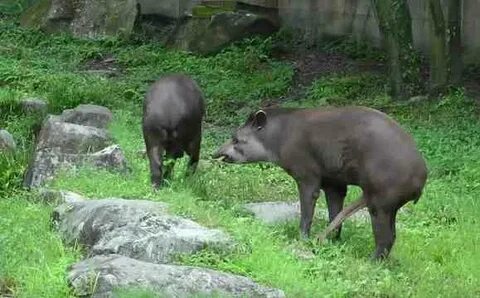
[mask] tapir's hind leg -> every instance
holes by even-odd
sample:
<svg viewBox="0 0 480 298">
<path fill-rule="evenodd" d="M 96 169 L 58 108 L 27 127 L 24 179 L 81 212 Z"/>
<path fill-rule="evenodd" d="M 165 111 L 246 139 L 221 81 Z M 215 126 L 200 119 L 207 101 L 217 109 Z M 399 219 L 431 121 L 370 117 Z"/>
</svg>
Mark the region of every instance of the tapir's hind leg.
<svg viewBox="0 0 480 298">
<path fill-rule="evenodd" d="M 187 174 L 193 174 L 196 170 L 198 165 L 200 152 L 201 142 L 201 132 L 200 132 L 196 134 L 196 135 L 188 145 L 187 152 L 189 156 L 189 161 L 188 165 Z"/>
<path fill-rule="evenodd" d="M 152 187 L 156 189 L 160 187 L 163 181 L 163 171 L 162 166 L 164 149 L 158 139 L 148 135 L 145 135 L 145 139 L 146 151 L 149 161 L 151 181 Z"/>
<path fill-rule="evenodd" d="M 165 149 L 162 144 L 161 140 L 165 138 L 163 130 L 159 132 L 143 127 L 143 137 L 145 142 L 145 146 L 147 150 L 147 154 L 150 167 L 150 180 L 154 189 L 156 189 L 160 187 L 163 181 L 163 156 Z"/>
</svg>

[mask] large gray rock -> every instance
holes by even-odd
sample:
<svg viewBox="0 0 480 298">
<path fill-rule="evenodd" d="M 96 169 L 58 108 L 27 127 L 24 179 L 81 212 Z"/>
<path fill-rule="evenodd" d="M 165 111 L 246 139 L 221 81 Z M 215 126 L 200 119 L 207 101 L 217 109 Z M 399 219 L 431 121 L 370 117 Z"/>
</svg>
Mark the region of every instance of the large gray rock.
<svg viewBox="0 0 480 298">
<path fill-rule="evenodd" d="M 103 149 L 111 144 L 111 139 L 109 135 L 105 130 L 93 127 L 64 122 L 62 120 L 60 116 L 50 115 L 44 122 L 40 131 L 36 147 L 36 150 L 54 149 L 63 153 L 72 153 L 74 154 L 94 152 Z"/>
<path fill-rule="evenodd" d="M 47 32 L 68 32 L 78 37 L 97 38 L 120 35 L 127 36 L 131 34 L 137 14 L 136 0 L 106 0 L 102 1 L 92 0 L 41 0 L 36 2 L 33 6 L 26 10 L 21 17 L 21 25 L 28 27 L 39 28 Z"/>
<path fill-rule="evenodd" d="M 279 29 L 279 21 L 269 16 L 248 12 L 224 12 L 213 15 L 210 19 L 198 18 L 193 18 L 180 27 L 176 36 L 171 44 L 175 47 L 184 50 L 205 55 L 216 53 L 233 42 L 256 35 L 268 35 L 273 33 Z"/>
<path fill-rule="evenodd" d="M 124 156 L 118 145 L 113 145 L 97 152 L 86 154 L 65 153 L 57 148 L 49 149 L 39 149 L 34 154 L 33 160 L 24 179 L 24 186 L 28 188 L 33 188 L 42 186 L 56 175 L 60 169 L 71 169 L 82 166 L 96 166 L 94 167 L 110 170 L 114 170 L 125 174 L 129 170 Z"/>
<path fill-rule="evenodd" d="M 90 166 L 123 172 L 128 171 L 126 160 L 118 145 L 112 145 L 112 140 L 108 132 L 104 129 L 112 119 L 112 113 L 106 108 L 94 105 L 81 105 L 71 110 L 66 110 L 59 116 L 50 114 L 44 121 L 38 137 L 35 151 L 29 167 L 24 179 L 24 186 L 29 188 L 42 186 L 49 180 L 62 168 L 72 168 L 80 166 Z"/>
<path fill-rule="evenodd" d="M 260 285 L 245 277 L 196 267 L 146 263 L 123 256 L 113 255 L 97 256 L 82 261 L 74 265 L 69 269 L 68 278 L 69 283 L 74 289 L 76 295 L 84 297 L 115 297 L 114 290 L 133 288 L 147 289 L 158 294 L 162 297 L 191 297 L 195 295 L 222 297 L 263 297 L 267 298 L 285 297 L 283 291 Z"/>
<path fill-rule="evenodd" d="M 53 217 L 64 240 L 68 243 L 78 243 L 85 246 L 88 250 L 90 255 L 118 254 L 145 261 L 157 263 L 165 263 L 171 261 L 176 254 L 191 254 L 208 246 L 217 249 L 230 249 L 231 241 L 227 235 L 219 230 L 206 228 L 190 220 L 167 214 L 165 204 L 151 201 L 118 199 L 113 199 L 91 200 L 60 205 L 55 209 Z"/>
<path fill-rule="evenodd" d="M 298 202 L 265 202 L 244 204 L 243 207 L 246 211 L 250 213 L 256 218 L 266 224 L 275 224 L 287 222 L 292 220 L 296 220 L 300 218 L 300 203 Z M 362 209 L 350 217 L 354 220 L 364 221 L 370 219 L 367 209 Z M 316 215 L 325 219 L 328 219 L 328 213 L 327 209 L 316 207 Z"/>
<path fill-rule="evenodd" d="M 48 109 L 48 105 L 46 101 L 40 98 L 26 98 L 20 101 L 20 102 L 22 109 L 22 111 L 26 114 L 38 114 L 43 115 L 47 114 Z"/>
<path fill-rule="evenodd" d="M 87 126 L 91 126 L 104 129 L 107 128 L 108 124 L 112 121 L 113 116 L 111 111 L 106 107 L 90 104 L 82 104 L 73 109 L 64 110 L 60 117 L 61 120 L 65 122 Z"/>
<path fill-rule="evenodd" d="M 15 151 L 16 149 L 16 143 L 12 135 L 7 131 L 2 129 L 1 131 L 0 129 L 0 151 Z"/>
</svg>

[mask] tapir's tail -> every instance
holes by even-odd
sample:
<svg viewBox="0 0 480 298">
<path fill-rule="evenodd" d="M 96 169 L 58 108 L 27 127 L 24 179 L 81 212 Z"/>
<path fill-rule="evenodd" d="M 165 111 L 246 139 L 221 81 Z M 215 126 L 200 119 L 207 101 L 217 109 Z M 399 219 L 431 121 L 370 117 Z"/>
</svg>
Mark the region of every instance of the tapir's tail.
<svg viewBox="0 0 480 298">
<path fill-rule="evenodd" d="M 322 234 L 317 237 L 319 238 L 317 238 L 320 243 L 323 242 L 330 233 L 335 230 L 341 225 L 343 221 L 361 209 L 365 207 L 366 207 L 366 200 L 362 194 L 362 197 L 345 208 L 338 214 L 325 230 Z"/>
</svg>

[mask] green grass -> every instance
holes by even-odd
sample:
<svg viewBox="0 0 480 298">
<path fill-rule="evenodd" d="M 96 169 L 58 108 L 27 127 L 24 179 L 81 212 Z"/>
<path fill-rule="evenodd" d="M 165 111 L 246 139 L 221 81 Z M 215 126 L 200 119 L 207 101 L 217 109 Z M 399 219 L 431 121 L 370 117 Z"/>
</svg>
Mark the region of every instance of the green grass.
<svg viewBox="0 0 480 298">
<path fill-rule="evenodd" d="M 53 207 L 36 201 L 34 195 L 21 191 L 21 179 L 32 148 L 32 132 L 39 121 L 38 117 L 22 115 L 18 107 L 18 100 L 26 96 L 44 97 L 49 101 L 52 114 L 82 103 L 96 103 L 110 107 L 116 116 L 109 130 L 122 148 L 133 171 L 125 175 L 85 168 L 64 173 L 51 183 L 52 188 L 69 190 L 93 197 L 116 196 L 163 201 L 169 203 L 173 212 L 194 219 L 207 226 L 222 228 L 235 238 L 239 245 L 229 254 L 206 250 L 192 256 L 178 258 L 179 263 L 209 267 L 248 276 L 262 283 L 283 289 L 288 297 L 471 297 L 480 295 L 480 225 L 479 221 L 480 171 L 480 130 L 475 103 L 464 96 L 462 90 L 454 90 L 445 98 L 409 105 L 391 103 L 385 93 L 384 78 L 371 75 L 355 75 L 329 76 L 314 83 L 303 100 L 285 103 L 290 106 L 308 106 L 362 104 L 386 111 L 401 123 L 415 138 L 428 163 L 430 174 L 425 193 L 417 205 L 407 205 L 399 218 L 397 241 L 390 259 L 383 264 L 373 264 L 367 259 L 374 248 L 370 223 L 346 222 L 341 242 L 321 246 L 298 241 L 298 220 L 271 227 L 262 224 L 241 212 L 240 205 L 245 202 L 283 200 L 296 200 L 297 192 L 293 180 L 276 167 L 266 164 L 237 166 L 221 164 L 210 159 L 210 155 L 229 135 L 230 131 L 266 98 L 275 98 L 287 92 L 294 75 L 291 66 L 268 58 L 271 40 L 252 40 L 236 45 L 213 57 L 203 58 L 164 49 L 160 45 L 118 40 L 95 42 L 77 40 L 65 35 L 51 36 L 19 28 L 9 19 L 2 19 L 0 25 L 0 126 L 10 131 L 17 140 L 20 150 L 16 155 L 0 156 L 0 283 L 8 284 L 19 297 L 64 297 L 70 295 L 65 276 L 66 267 L 79 258 L 79 251 L 62 245 L 60 239 L 49 227 L 49 217 Z M 188 180 L 183 176 L 187 158 L 179 161 L 169 185 L 157 193 L 150 191 L 147 162 L 136 153 L 143 145 L 140 123 L 142 97 L 149 83 L 161 74 L 180 71 L 190 74 L 198 81 L 205 93 L 208 109 L 198 173 Z M 82 72 L 85 61 L 107 55 L 115 55 L 123 72 L 120 76 L 108 79 Z M 124 297 L 154 297 L 147 292 L 125 292 Z M 319 218 L 314 221 L 313 232 L 320 232 L 327 222 Z M 312 259 L 302 259 L 297 251 L 314 253 Z M 352 201 L 359 191 L 353 187 L 347 199 Z M 321 197 L 317 207 L 326 207 Z"/>
</svg>

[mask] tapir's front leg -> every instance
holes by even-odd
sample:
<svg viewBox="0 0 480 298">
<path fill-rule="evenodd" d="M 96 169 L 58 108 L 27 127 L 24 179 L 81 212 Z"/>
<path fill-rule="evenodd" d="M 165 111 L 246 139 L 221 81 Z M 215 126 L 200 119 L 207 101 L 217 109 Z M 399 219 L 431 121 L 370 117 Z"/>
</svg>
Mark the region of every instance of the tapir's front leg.
<svg viewBox="0 0 480 298">
<path fill-rule="evenodd" d="M 301 239 L 307 239 L 309 236 L 315 208 L 316 201 L 319 195 L 320 182 L 312 179 L 305 179 L 297 182 L 300 198 L 301 211 L 300 228 L 300 235 Z"/>
</svg>

